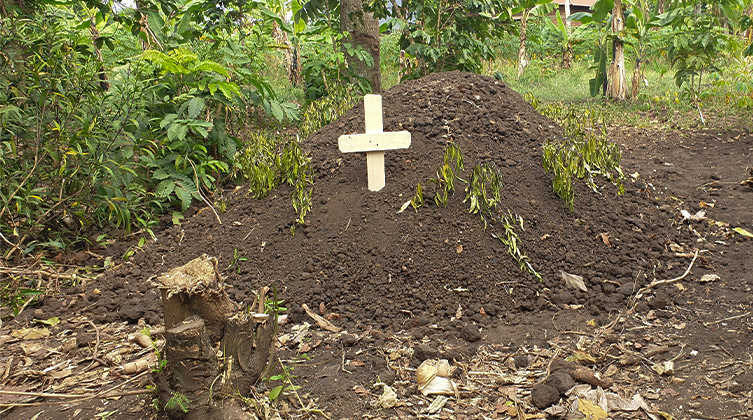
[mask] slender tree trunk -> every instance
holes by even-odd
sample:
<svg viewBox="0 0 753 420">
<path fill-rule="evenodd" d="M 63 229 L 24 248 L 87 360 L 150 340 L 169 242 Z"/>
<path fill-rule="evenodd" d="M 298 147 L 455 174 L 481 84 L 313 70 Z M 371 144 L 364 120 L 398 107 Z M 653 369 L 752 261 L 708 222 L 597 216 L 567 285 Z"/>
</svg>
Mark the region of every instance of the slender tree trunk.
<svg viewBox="0 0 753 420">
<path fill-rule="evenodd" d="M 345 53 L 348 66 L 361 76 L 365 78 L 370 82 L 373 93 L 381 92 L 380 46 L 380 39 L 379 22 L 372 14 L 364 11 L 362 0 L 342 0 L 340 8 L 340 27 L 342 34 L 348 37 L 344 42 L 348 42 L 355 46 L 359 46 L 372 56 L 373 66 L 367 66 L 356 58 Z"/>
<path fill-rule="evenodd" d="M 631 98 L 636 99 L 638 96 L 640 89 L 640 83 L 643 78 L 642 71 L 641 65 L 642 67 L 642 61 L 639 57 L 636 60 L 636 66 L 633 73 L 632 79 L 631 94 Z"/>
<path fill-rule="evenodd" d="M 523 74 L 526 67 L 528 63 L 526 57 L 527 26 L 528 12 L 527 10 L 524 10 L 521 16 L 520 44 L 519 48 L 518 57 L 518 70 L 517 77 L 520 78 Z"/>
<path fill-rule="evenodd" d="M 569 17 L 571 13 L 571 9 L 570 8 L 571 4 L 570 0 L 565 0 L 564 8 L 565 10 L 566 27 L 569 29 L 571 26 L 571 22 L 569 19 Z"/>
<path fill-rule="evenodd" d="M 275 22 L 272 32 L 272 36 L 283 46 L 284 61 L 289 80 L 292 86 L 300 86 L 302 81 L 301 63 L 300 63 L 298 47 L 291 42 L 287 32 L 283 31 Z"/>
<path fill-rule="evenodd" d="M 607 72 L 609 81 L 607 94 L 610 98 L 623 101 L 626 97 L 626 79 L 624 63 L 624 46 L 623 41 L 616 36 L 613 41 L 613 60 Z M 620 33 L 624 28 L 624 20 L 621 3 L 621 0 L 615 0 L 614 3 L 612 25 L 612 31 L 615 35 Z"/>
<path fill-rule="evenodd" d="M 98 62 L 99 66 L 98 72 L 98 76 L 100 80 L 100 86 L 103 91 L 108 91 L 110 87 L 105 69 L 102 51 L 99 47 L 96 46 L 96 41 L 100 38 L 100 34 L 96 26 L 95 16 L 92 16 L 90 20 L 90 30 L 92 41 L 94 47 L 96 58 Z"/>
<path fill-rule="evenodd" d="M 568 44 L 563 48 L 563 55 L 561 67 L 564 69 L 569 69 L 571 65 L 571 59 L 573 51 L 572 45 Z"/>
</svg>

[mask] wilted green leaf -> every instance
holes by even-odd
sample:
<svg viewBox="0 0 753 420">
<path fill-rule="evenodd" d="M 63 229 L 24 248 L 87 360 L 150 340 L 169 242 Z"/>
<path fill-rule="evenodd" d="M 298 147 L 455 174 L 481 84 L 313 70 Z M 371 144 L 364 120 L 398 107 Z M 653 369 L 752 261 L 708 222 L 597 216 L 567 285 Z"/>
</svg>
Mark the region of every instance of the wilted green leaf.
<svg viewBox="0 0 753 420">
<path fill-rule="evenodd" d="M 738 227 L 737 228 L 733 228 L 732 230 L 739 234 L 749 238 L 753 238 L 753 233 L 750 232 L 745 229 Z"/>
</svg>

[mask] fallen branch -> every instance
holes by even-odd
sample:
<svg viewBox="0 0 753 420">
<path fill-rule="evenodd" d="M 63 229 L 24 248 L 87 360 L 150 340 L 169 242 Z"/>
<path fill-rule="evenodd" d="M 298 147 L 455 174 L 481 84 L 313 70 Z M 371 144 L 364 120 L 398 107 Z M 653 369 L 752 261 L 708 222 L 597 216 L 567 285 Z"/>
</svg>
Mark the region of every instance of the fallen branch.
<svg viewBox="0 0 753 420">
<path fill-rule="evenodd" d="M 744 317 L 750 315 L 751 311 L 749 311 L 742 314 L 722 319 L 703 323 L 704 326 L 708 327 L 719 323 L 728 321 Z"/>
<path fill-rule="evenodd" d="M 65 280 L 91 280 L 91 278 L 74 273 L 70 274 L 58 273 L 42 270 L 36 270 L 17 268 L 4 267 L 0 267 L 0 274 L 24 275 L 25 276 L 39 276 L 55 278 Z"/>
<path fill-rule="evenodd" d="M 307 305 L 308 304 L 303 304 L 302 307 L 307 314 L 313 319 L 314 319 L 319 326 L 324 329 L 331 332 L 335 333 L 339 333 L 342 329 L 334 325 L 319 315 L 313 312 Z"/>
<path fill-rule="evenodd" d="M 690 272 L 699 254 L 699 250 L 696 250 L 693 258 L 686 270 L 681 276 L 670 279 L 660 280 L 654 280 L 649 284 L 641 289 L 636 293 L 635 300 L 638 300 L 650 290 L 654 288 L 662 285 L 671 284 L 679 281 L 685 278 Z"/>
<path fill-rule="evenodd" d="M 154 391 L 147 389 L 142 389 L 118 392 L 113 393 L 113 391 L 151 372 L 145 371 L 119 384 L 115 385 L 104 391 L 92 395 L 72 394 L 39 393 L 16 391 L 6 391 L 0 390 L 0 395 L 4 394 L 11 395 L 18 395 L 42 398 L 59 398 L 63 401 L 48 401 L 36 403 L 0 403 L 0 407 L 38 406 L 44 406 L 52 404 L 67 404 L 76 403 L 98 398 L 111 398 L 120 396 L 137 395 L 152 393 Z"/>
<path fill-rule="evenodd" d="M 548 370 L 557 371 L 555 370 L 563 369 L 567 371 L 573 379 L 594 386 L 598 386 L 606 389 L 612 386 L 613 381 L 609 378 L 600 378 L 596 376 L 595 372 L 588 368 L 562 359 L 553 359 L 551 366 Z"/>
</svg>

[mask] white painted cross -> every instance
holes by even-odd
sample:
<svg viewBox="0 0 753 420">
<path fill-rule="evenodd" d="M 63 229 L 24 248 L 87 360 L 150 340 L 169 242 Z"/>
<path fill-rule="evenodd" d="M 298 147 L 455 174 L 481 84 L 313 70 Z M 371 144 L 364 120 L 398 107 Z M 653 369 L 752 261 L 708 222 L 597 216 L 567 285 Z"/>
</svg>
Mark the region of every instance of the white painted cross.
<svg viewBox="0 0 753 420">
<path fill-rule="evenodd" d="M 372 191 L 380 191 L 385 185 L 384 156 L 385 151 L 389 150 L 409 148 L 411 141 L 411 134 L 407 131 L 391 132 L 383 133 L 382 99 L 380 95 L 369 94 L 364 96 L 365 134 L 357 134 L 343 135 L 338 138 L 339 149 L 342 153 L 361 152 L 366 152 L 367 158 L 368 188 Z"/>
</svg>

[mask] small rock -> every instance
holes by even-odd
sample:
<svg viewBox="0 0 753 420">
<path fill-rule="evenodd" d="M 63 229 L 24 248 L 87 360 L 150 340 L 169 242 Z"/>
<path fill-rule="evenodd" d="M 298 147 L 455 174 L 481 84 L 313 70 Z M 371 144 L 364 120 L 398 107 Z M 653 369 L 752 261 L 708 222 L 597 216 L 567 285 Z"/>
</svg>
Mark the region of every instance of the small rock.
<svg viewBox="0 0 753 420">
<path fill-rule="evenodd" d="M 446 359 L 452 361 L 462 361 L 466 359 L 470 350 L 466 346 L 465 348 L 459 347 L 449 347 L 441 354 L 441 358 Z"/>
<path fill-rule="evenodd" d="M 559 305 L 570 304 L 575 302 L 575 298 L 571 293 L 566 291 L 563 291 L 559 293 L 554 295 L 551 300 L 555 304 Z"/>
<path fill-rule="evenodd" d="M 460 337 L 469 342 L 476 342 L 481 340 L 481 336 L 480 331 L 477 325 L 473 324 L 465 324 L 460 330 Z"/>
<path fill-rule="evenodd" d="M 662 309 L 666 308 L 668 304 L 668 300 L 665 297 L 661 296 L 657 296 L 652 299 L 652 300 L 648 302 L 648 306 L 652 309 Z"/>
<path fill-rule="evenodd" d="M 563 370 L 558 370 L 551 374 L 549 378 L 546 380 L 546 384 L 555 388 L 558 390 L 561 396 L 565 396 L 566 392 L 574 386 L 575 386 L 575 382 L 571 376 L 567 372 Z"/>
<path fill-rule="evenodd" d="M 544 409 L 558 402 L 560 398 L 560 394 L 558 390 L 550 385 L 544 384 L 538 384 L 532 388 L 531 394 L 532 402 L 536 407 L 540 409 Z"/>
<path fill-rule="evenodd" d="M 439 355 L 439 351 L 436 347 L 429 345 L 423 344 L 419 344 L 414 349 L 414 355 L 418 360 L 422 362 L 428 359 L 437 359 Z"/>
<path fill-rule="evenodd" d="M 385 369 L 380 372 L 378 376 L 381 381 L 382 382 L 386 384 L 392 386 L 396 378 L 396 375 L 394 371 L 390 369 Z"/>
<path fill-rule="evenodd" d="M 492 317 L 496 316 L 500 311 L 500 307 L 498 305 L 491 303 L 483 305 L 483 307 L 485 313 Z"/>
<path fill-rule="evenodd" d="M 341 339 L 343 345 L 349 347 L 354 345 L 357 341 L 357 337 L 351 334 L 343 334 Z"/>
<path fill-rule="evenodd" d="M 527 368 L 529 364 L 529 359 L 528 355 L 524 354 L 516 356 L 515 356 L 513 360 L 516 368 L 521 369 Z"/>
</svg>

